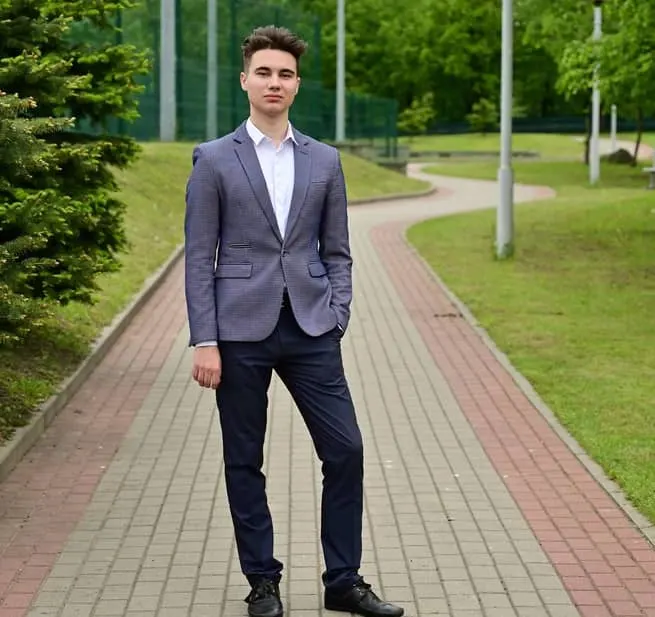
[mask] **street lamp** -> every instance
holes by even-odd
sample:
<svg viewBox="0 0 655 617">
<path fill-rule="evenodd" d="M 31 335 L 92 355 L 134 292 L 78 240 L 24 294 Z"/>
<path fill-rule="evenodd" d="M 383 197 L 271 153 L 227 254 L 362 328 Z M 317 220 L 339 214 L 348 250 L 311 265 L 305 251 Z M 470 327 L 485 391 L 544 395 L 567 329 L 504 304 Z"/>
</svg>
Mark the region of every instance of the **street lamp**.
<svg viewBox="0 0 655 617">
<path fill-rule="evenodd" d="M 337 70 L 336 103 L 336 139 L 337 143 L 342 143 L 345 139 L 345 0 L 337 0 Z"/>
<path fill-rule="evenodd" d="M 160 6 L 160 98 L 159 102 L 160 108 L 160 141 L 174 141 L 177 133 L 176 123 L 177 115 L 176 84 L 177 67 L 176 30 L 176 0 L 162 0 Z"/>
<path fill-rule="evenodd" d="M 217 4 L 217 0 L 207 0 L 207 79 L 206 102 L 206 140 L 216 139 L 218 130 L 217 125 L 218 91 L 218 50 L 217 31 L 218 25 Z"/>
<path fill-rule="evenodd" d="M 512 0 L 503 0 L 502 7 L 502 50 L 501 73 L 501 141 L 500 164 L 498 174 L 500 203 L 497 212 L 496 237 L 496 254 L 498 258 L 510 257 L 513 253 L 514 243 L 513 236 L 514 232 L 513 215 L 513 195 L 514 183 L 512 165 L 512 123 L 513 59 L 513 7 Z"/>
<path fill-rule="evenodd" d="M 593 185 L 598 182 L 600 175 L 600 146 L 599 142 L 600 124 L 600 108 L 599 67 L 597 63 L 595 70 L 592 98 L 592 131 L 590 149 L 590 183 Z M 594 27 L 593 38 L 596 42 L 600 41 L 602 34 L 602 6 L 603 0 L 592 0 L 594 8 Z"/>
</svg>

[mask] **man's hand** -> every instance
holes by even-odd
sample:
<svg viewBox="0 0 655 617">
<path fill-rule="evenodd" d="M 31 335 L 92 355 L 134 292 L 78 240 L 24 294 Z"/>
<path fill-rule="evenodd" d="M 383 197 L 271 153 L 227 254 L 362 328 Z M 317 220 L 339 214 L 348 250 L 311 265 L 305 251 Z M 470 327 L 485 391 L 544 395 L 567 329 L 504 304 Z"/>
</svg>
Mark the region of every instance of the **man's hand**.
<svg viewBox="0 0 655 617">
<path fill-rule="evenodd" d="M 208 346 L 204 347 L 197 347 L 194 351 L 192 377 L 201 386 L 207 388 L 217 389 L 220 383 L 221 378 L 222 368 L 220 353 L 217 346 Z"/>
</svg>

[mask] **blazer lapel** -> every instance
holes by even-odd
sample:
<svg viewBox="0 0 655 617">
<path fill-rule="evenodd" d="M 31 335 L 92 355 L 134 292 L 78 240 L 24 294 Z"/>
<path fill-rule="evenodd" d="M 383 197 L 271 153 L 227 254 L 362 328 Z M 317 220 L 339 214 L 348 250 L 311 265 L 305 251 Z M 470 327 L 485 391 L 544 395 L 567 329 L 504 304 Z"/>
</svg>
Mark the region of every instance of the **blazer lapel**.
<svg viewBox="0 0 655 617">
<path fill-rule="evenodd" d="M 254 146 L 243 123 L 237 130 L 234 137 L 235 141 L 235 151 L 255 196 L 278 240 L 282 243 L 282 239 L 272 203 L 271 202 L 265 179 L 260 166 Z"/>
<path fill-rule="evenodd" d="M 307 138 L 298 132 L 294 130 L 297 143 L 294 149 L 294 164 L 295 168 L 294 177 L 294 185 L 287 224 L 285 236 L 289 238 L 304 203 L 309 185 L 311 174 L 311 155 Z"/>
</svg>

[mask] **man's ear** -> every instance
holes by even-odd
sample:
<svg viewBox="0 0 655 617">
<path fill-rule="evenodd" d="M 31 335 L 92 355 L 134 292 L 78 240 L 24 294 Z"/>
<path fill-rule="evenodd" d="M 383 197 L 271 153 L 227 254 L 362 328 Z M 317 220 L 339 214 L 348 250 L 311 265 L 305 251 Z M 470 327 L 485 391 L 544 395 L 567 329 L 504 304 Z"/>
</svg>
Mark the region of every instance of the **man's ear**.
<svg viewBox="0 0 655 617">
<path fill-rule="evenodd" d="M 240 75 L 240 81 L 242 89 L 242 90 L 246 91 L 247 89 L 247 76 L 245 72 L 241 72 Z"/>
</svg>

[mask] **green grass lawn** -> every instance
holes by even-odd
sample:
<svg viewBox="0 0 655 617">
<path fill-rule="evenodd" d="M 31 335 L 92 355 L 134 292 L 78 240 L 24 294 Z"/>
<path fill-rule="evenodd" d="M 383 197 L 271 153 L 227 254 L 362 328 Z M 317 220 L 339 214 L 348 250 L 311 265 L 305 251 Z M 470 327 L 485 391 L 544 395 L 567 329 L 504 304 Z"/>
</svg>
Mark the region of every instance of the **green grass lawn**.
<svg viewBox="0 0 655 617">
<path fill-rule="evenodd" d="M 475 134 L 421 136 L 410 139 L 406 137 L 400 138 L 399 143 L 406 146 L 410 146 L 411 150 L 417 153 L 424 153 L 429 158 L 428 152 L 443 151 L 461 151 L 499 153 L 500 147 L 500 135 L 496 133 L 487 135 Z M 558 134 L 532 134 L 514 133 L 512 141 L 513 151 L 526 151 L 538 153 L 541 158 L 547 160 L 582 160 L 584 152 L 584 144 L 576 140 L 582 135 Z M 632 141 L 636 140 L 636 134 L 632 133 L 618 134 L 618 140 Z M 655 146 L 655 134 L 645 134 L 643 138 L 644 143 Z M 609 139 L 609 135 L 603 133 L 600 137 Z"/>
<path fill-rule="evenodd" d="M 645 180 L 637 169 L 602 166 L 603 189 L 586 188 L 587 171 L 583 165 L 528 163 L 516 166 L 519 181 L 553 186 L 559 193 L 555 200 L 516 206 L 516 258 L 502 262 L 492 259 L 495 214 L 493 210 L 432 220 L 411 227 L 408 237 L 455 294 L 466 303 L 488 333 L 534 387 L 580 444 L 624 490 L 639 510 L 655 523 L 655 301 L 655 194 L 644 190 Z M 480 178 L 496 176 L 492 165 L 439 165 L 438 172 Z"/>
<path fill-rule="evenodd" d="M 595 190 L 589 186 L 589 168 L 581 163 L 557 161 L 547 163 L 531 160 L 524 161 L 513 161 L 512 165 L 517 183 L 550 186 L 569 194 L 578 190 L 589 196 L 589 191 L 603 191 L 609 188 L 624 188 L 642 191 L 648 184 L 647 176 L 641 170 L 644 165 L 639 164 L 635 168 L 622 166 L 602 164 L 599 184 Z M 498 172 L 498 161 L 468 161 L 466 162 L 447 162 L 430 164 L 424 168 L 424 172 L 439 175 L 489 180 L 496 180 Z"/>
<path fill-rule="evenodd" d="M 407 138 L 401 138 L 400 143 L 404 145 L 409 145 L 413 151 L 420 153 L 434 151 L 465 151 L 498 153 L 500 149 L 500 136 L 496 134 L 483 135 L 479 134 L 464 134 L 462 135 L 436 135 L 415 137 L 411 141 Z M 581 158 L 584 151 L 583 144 L 576 141 L 574 135 L 542 134 L 522 134 L 518 133 L 513 135 L 513 149 L 517 151 L 527 151 L 534 152 L 545 158 Z"/>
<path fill-rule="evenodd" d="M 66 376 L 72 373 L 86 355 L 93 341 L 139 290 L 147 278 L 163 264 L 183 238 L 183 222 L 185 185 L 191 164 L 192 144 L 144 144 L 140 161 L 131 168 L 118 173 L 122 198 L 128 205 L 125 222 L 131 249 L 121 257 L 123 268 L 119 272 L 99 278 L 101 289 L 93 306 L 74 304 L 55 310 L 54 316 L 40 332 L 14 349 L 0 349 L 0 444 L 11 435 L 15 427 L 25 424 L 36 407 L 51 395 Z M 419 191 L 429 185 L 376 166 L 366 161 L 344 154 L 342 158 L 350 198 L 366 198 L 395 193 Z"/>
</svg>

